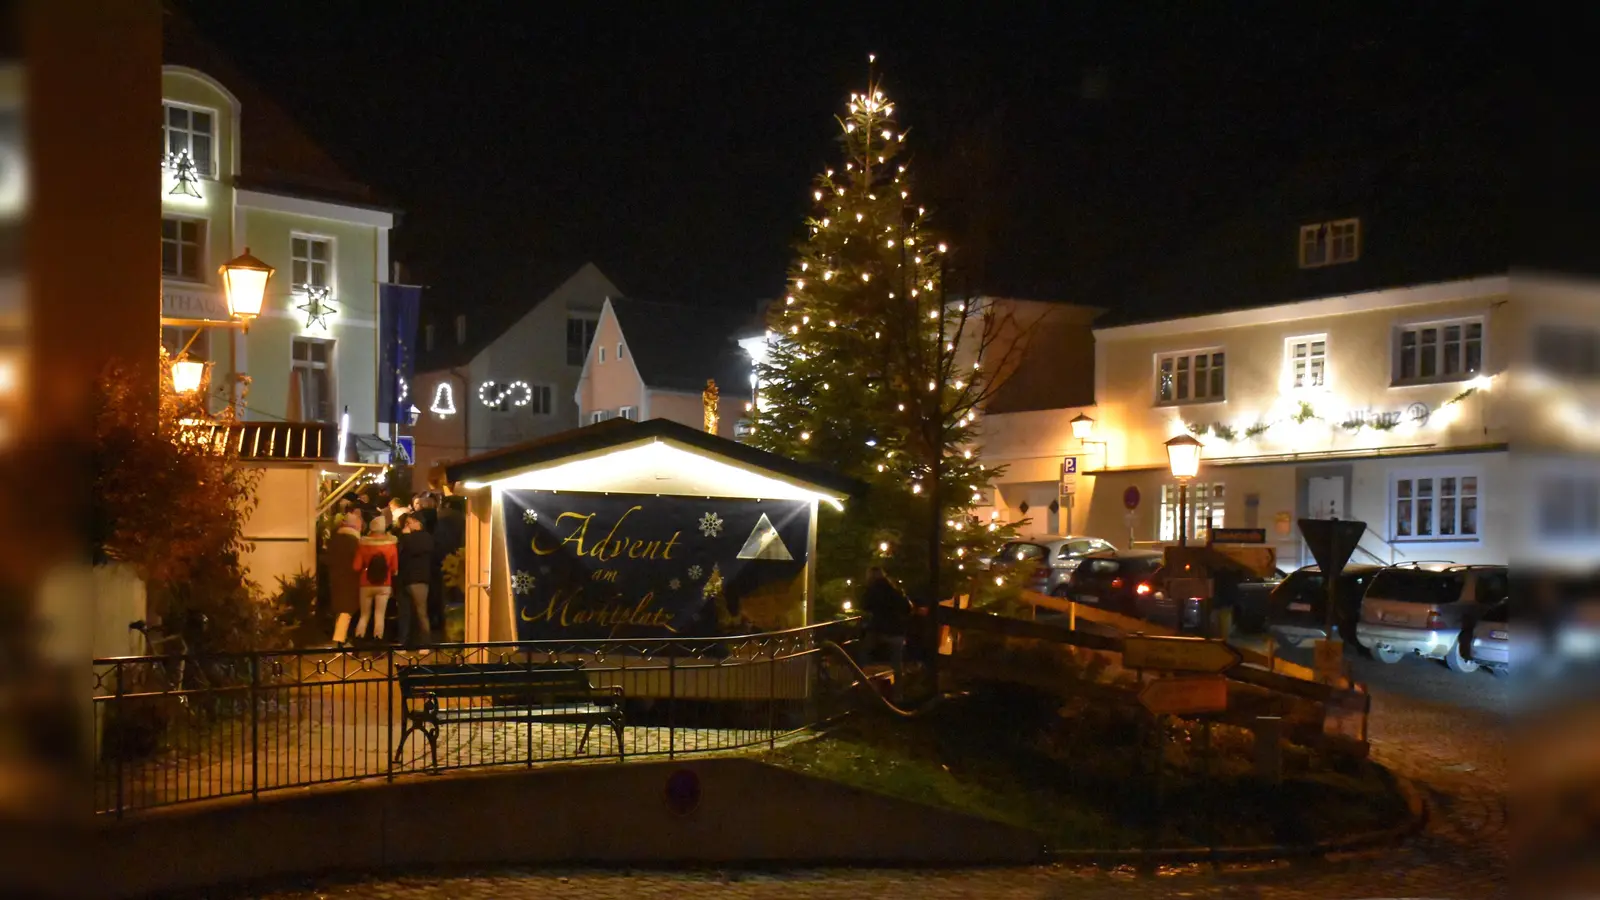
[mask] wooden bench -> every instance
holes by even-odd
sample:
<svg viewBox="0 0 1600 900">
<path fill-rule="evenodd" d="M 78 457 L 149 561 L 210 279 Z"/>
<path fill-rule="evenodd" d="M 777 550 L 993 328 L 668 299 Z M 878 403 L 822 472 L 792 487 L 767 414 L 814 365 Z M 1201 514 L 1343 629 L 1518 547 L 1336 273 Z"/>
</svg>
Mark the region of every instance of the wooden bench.
<svg viewBox="0 0 1600 900">
<path fill-rule="evenodd" d="M 501 722 L 587 725 L 578 748 L 582 754 L 595 725 L 609 726 L 617 737 L 619 759 L 624 758 L 624 725 L 623 692 L 620 686 L 596 688 L 581 669 L 565 665 L 520 666 L 501 664 L 419 664 L 399 668 L 398 677 L 405 723 L 393 762 L 400 763 L 408 737 L 419 731 L 428 742 L 432 770 L 438 770 L 437 736 L 442 726 L 464 723 Z M 440 702 L 485 699 L 489 702 L 459 706 Z"/>
</svg>

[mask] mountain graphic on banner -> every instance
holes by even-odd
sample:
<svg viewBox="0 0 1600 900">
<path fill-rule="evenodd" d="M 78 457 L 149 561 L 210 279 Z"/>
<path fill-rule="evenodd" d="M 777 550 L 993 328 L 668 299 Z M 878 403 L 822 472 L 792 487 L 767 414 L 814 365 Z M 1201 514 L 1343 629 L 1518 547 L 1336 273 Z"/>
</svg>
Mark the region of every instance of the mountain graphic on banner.
<svg viewBox="0 0 1600 900">
<path fill-rule="evenodd" d="M 763 513 L 737 556 L 738 559 L 758 559 L 792 561 L 793 557 L 767 516 Z"/>
</svg>

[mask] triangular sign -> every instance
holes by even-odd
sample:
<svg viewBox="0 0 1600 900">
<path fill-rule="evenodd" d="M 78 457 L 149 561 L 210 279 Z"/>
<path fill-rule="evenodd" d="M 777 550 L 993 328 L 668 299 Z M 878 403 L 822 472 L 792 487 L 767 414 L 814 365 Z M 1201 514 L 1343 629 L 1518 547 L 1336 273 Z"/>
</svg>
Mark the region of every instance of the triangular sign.
<svg viewBox="0 0 1600 900">
<path fill-rule="evenodd" d="M 1367 528 L 1367 524 L 1361 521 L 1329 519 L 1299 519 L 1298 525 L 1308 547 L 1324 575 L 1331 578 L 1341 573 Z"/>
<path fill-rule="evenodd" d="M 738 559 L 759 559 L 792 561 L 793 557 L 765 513 L 763 513 L 737 556 Z"/>
</svg>

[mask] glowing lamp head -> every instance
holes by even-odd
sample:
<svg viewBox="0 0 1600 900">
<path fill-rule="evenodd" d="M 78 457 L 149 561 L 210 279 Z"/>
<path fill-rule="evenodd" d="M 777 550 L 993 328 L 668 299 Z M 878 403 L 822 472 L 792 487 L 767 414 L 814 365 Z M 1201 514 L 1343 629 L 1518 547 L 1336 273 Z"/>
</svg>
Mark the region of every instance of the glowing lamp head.
<svg viewBox="0 0 1600 900">
<path fill-rule="evenodd" d="M 174 390 L 178 393 L 183 394 L 193 393 L 199 389 L 204 375 L 204 363 L 190 360 L 178 360 L 171 363 L 171 373 Z"/>
<path fill-rule="evenodd" d="M 247 246 L 243 254 L 225 263 L 220 267 L 227 304 L 231 316 L 247 323 L 259 316 L 263 307 L 267 285 L 275 269 L 271 266 L 252 256 Z"/>
<path fill-rule="evenodd" d="M 1070 421 L 1073 437 L 1079 440 L 1086 440 L 1092 437 L 1094 430 L 1095 420 L 1084 414 L 1080 414 Z"/>
<path fill-rule="evenodd" d="M 1198 471 L 1203 446 L 1200 441 L 1187 433 L 1173 438 L 1165 442 L 1168 455 L 1170 471 L 1174 478 L 1185 479 L 1194 477 Z"/>
</svg>

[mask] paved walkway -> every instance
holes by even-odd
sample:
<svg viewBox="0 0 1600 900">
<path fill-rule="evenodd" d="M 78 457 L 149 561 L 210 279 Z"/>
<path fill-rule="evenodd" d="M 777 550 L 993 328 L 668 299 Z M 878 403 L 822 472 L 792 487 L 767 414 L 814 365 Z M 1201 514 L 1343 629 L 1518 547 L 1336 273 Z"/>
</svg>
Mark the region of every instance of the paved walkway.
<svg viewBox="0 0 1600 900">
<path fill-rule="evenodd" d="M 1362 662 L 1356 677 L 1367 680 L 1375 695 L 1371 732 L 1375 759 L 1419 783 L 1434 811 L 1426 831 L 1400 846 L 1314 861 L 1221 867 L 1193 866 L 1147 871 L 1043 867 L 967 871 L 823 870 L 776 873 L 563 871 L 512 868 L 328 882 L 251 895 L 252 900 L 305 900 L 352 897 L 392 900 L 547 900 L 620 900 L 624 898 L 688 896 L 740 900 L 864 897 L 933 900 L 958 897 L 1029 898 L 1248 900 L 1357 900 L 1361 898 L 1451 898 L 1489 900 L 1512 897 L 1507 877 L 1505 684 L 1484 673 L 1464 678 L 1421 660 L 1390 667 Z"/>
</svg>

